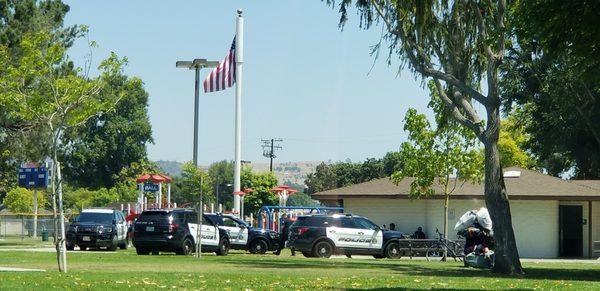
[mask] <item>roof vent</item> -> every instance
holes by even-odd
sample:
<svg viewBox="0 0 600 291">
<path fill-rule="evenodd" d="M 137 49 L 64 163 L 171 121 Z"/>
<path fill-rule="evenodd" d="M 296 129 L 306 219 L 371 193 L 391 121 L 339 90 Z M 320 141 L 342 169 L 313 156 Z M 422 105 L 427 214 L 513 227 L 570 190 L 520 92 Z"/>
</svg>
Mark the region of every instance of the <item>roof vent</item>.
<svg viewBox="0 0 600 291">
<path fill-rule="evenodd" d="M 505 171 L 503 175 L 504 178 L 519 178 L 521 174 L 521 171 Z"/>
</svg>

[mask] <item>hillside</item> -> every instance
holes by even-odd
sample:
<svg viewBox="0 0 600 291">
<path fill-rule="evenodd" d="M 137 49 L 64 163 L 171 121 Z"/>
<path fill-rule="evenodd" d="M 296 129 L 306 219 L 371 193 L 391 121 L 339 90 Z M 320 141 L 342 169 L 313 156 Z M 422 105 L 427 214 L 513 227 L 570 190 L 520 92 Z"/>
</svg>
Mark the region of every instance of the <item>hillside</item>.
<svg viewBox="0 0 600 291">
<path fill-rule="evenodd" d="M 276 177 L 277 177 L 280 184 L 296 184 L 304 188 L 304 181 L 309 173 L 312 173 L 320 162 L 315 162 L 305 161 L 303 162 L 294 162 L 274 163 L 273 169 Z M 161 170 L 170 176 L 175 177 L 179 176 L 181 173 L 181 169 L 182 163 L 175 161 L 162 161 L 156 161 Z M 269 163 L 252 163 L 252 170 L 255 172 L 262 172 L 269 171 Z M 207 166 L 201 165 L 204 169 Z"/>
</svg>

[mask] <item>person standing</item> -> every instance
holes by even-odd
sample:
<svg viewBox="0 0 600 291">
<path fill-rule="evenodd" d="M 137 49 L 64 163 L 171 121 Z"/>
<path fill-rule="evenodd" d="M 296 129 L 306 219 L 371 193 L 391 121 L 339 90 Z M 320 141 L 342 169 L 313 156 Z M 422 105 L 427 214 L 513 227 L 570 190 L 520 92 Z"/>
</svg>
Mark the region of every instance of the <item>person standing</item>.
<svg viewBox="0 0 600 291">
<path fill-rule="evenodd" d="M 281 250 L 285 248 L 285 245 L 289 238 L 289 229 L 293 222 L 290 218 L 289 220 L 287 213 L 283 213 L 281 217 L 282 225 L 279 248 L 275 253 L 275 255 L 280 255 L 281 251 Z M 295 250 L 292 248 L 290 248 L 291 252 L 291 256 L 295 256 Z"/>
</svg>

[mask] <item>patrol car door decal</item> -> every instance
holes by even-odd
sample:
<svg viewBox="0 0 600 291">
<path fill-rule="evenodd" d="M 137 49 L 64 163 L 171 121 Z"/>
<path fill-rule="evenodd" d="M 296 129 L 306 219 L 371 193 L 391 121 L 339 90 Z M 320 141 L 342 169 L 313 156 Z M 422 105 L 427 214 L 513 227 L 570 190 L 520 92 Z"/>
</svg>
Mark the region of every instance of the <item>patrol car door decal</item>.
<svg viewBox="0 0 600 291">
<path fill-rule="evenodd" d="M 382 231 L 377 229 L 378 230 L 373 230 L 365 229 L 364 232 L 364 243 L 365 241 L 364 247 L 369 248 L 380 248 L 382 247 L 383 235 Z"/>
<path fill-rule="evenodd" d="M 231 244 L 240 245 L 246 245 L 248 237 L 248 232 L 247 228 L 236 227 L 230 226 L 221 226 L 221 228 L 225 229 L 228 233 L 230 237 L 231 243 Z"/>
<path fill-rule="evenodd" d="M 218 230 L 215 226 L 205 225 L 203 224 L 201 229 L 202 245 L 206 245 L 217 246 L 219 242 L 219 235 Z M 192 223 L 188 223 L 188 228 L 189 226 L 190 234 L 193 236 L 195 244 L 197 241 L 197 224 Z"/>
</svg>

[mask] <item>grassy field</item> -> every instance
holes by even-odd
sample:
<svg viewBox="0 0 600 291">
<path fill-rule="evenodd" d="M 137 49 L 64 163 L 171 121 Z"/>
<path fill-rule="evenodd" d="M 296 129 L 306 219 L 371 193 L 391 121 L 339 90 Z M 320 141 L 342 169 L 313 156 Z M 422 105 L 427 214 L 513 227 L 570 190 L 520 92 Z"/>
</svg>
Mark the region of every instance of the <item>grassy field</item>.
<svg viewBox="0 0 600 291">
<path fill-rule="evenodd" d="M 56 271 L 55 254 L 47 252 L 0 251 L 0 267 L 43 268 L 48 272 L 0 272 L 0 290 L 33 290 L 62 289 L 73 290 L 129 288 L 142 289 L 170 289 L 209 290 L 220 289 L 243 290 L 264 290 L 285 289 L 289 290 L 340 289 L 542 289 L 571 289 L 575 290 L 590 289 L 600 289 L 600 265 L 552 263 L 536 264 L 526 264 L 527 275 L 521 278 L 507 278 L 495 276 L 486 271 L 461 267 L 460 263 L 447 263 L 404 260 L 344 259 L 308 259 L 301 256 L 291 257 L 286 252 L 282 256 L 266 255 L 259 256 L 236 252 L 224 257 L 218 257 L 211 254 L 203 254 L 202 258 L 169 255 L 149 256 L 137 256 L 133 250 L 110 252 L 72 252 L 68 253 L 69 273 L 61 274 Z"/>
</svg>

